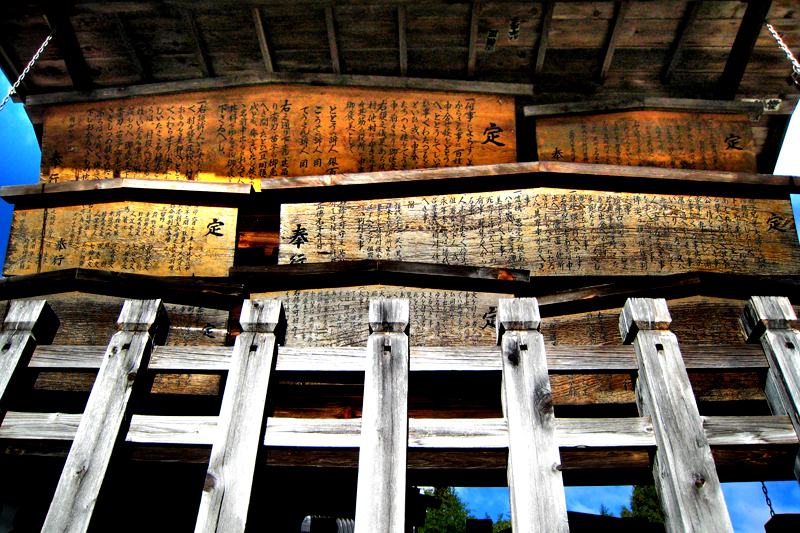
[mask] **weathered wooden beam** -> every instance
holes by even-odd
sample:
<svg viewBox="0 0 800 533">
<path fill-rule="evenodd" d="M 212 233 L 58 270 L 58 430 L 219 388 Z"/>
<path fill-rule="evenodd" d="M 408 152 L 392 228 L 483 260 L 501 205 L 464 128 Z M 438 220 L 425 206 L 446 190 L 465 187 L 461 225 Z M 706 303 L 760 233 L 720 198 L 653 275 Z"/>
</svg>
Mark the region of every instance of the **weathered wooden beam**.
<svg viewBox="0 0 800 533">
<path fill-rule="evenodd" d="M 252 12 L 254 24 L 258 39 L 264 65 L 266 73 L 272 73 L 275 71 L 270 50 L 268 44 L 260 8 L 256 6 L 252 8 Z"/>
<path fill-rule="evenodd" d="M 369 533 L 378 531 L 390 533 L 405 533 L 406 466 L 408 439 L 408 385 L 409 359 L 407 329 L 409 321 L 409 301 L 399 299 L 376 299 L 370 301 L 369 313 L 370 335 L 367 348 L 368 358 L 365 374 L 364 393 L 355 522 L 355 533 Z"/>
<path fill-rule="evenodd" d="M 553 14 L 555 5 L 555 1 L 549 1 L 545 3 L 541 25 L 540 38 L 537 47 L 537 51 L 533 74 L 535 80 L 540 78 L 543 72 L 544 64 L 548 45 L 550 29 L 552 22 Z"/>
<path fill-rule="evenodd" d="M 753 296 L 739 318 L 743 333 L 748 342 L 760 342 L 770 366 L 765 392 L 773 414 L 788 414 L 796 432 L 800 436 L 800 357 L 797 352 L 800 348 L 800 333 L 795 328 L 798 324 L 796 315 L 788 297 L 773 297 Z M 800 453 L 794 464 L 795 475 L 800 483 Z"/>
<path fill-rule="evenodd" d="M 332 6 L 326 6 L 325 11 L 326 25 L 332 65 L 332 70 L 335 75 L 341 74 L 341 70 L 337 38 L 335 24 L 334 15 Z"/>
<path fill-rule="evenodd" d="M 560 457 L 556 435 L 556 426 L 543 337 L 539 330 L 541 320 L 536 299 L 500 299 L 497 316 L 497 339 L 501 349 L 503 380 L 502 390 L 504 410 L 508 425 L 508 475 L 511 519 L 515 531 L 519 533 L 531 533 L 540 531 L 569 532 Z"/>
<path fill-rule="evenodd" d="M 17 62 L 15 57 L 13 60 L 10 52 L 12 49 L 5 35 L 0 35 L 0 67 L 6 75 L 11 84 L 15 83 L 23 69 Z M 17 102 L 23 101 L 28 92 L 30 92 L 29 80 L 23 79 L 12 97 L 12 101 Z"/>
<path fill-rule="evenodd" d="M 655 485 L 661 500 L 667 532 L 689 532 L 693 531 L 726 532 L 733 531 L 713 459 L 682 357 L 676 336 L 668 330 L 671 320 L 665 299 L 636 298 L 627 300 L 620 316 L 620 332 L 625 343 L 633 343 L 639 366 L 636 388 L 636 397 L 641 416 L 649 416 L 652 420 L 657 446 L 653 469 Z"/>
<path fill-rule="evenodd" d="M 471 7 L 470 29 L 469 40 L 468 59 L 467 78 L 470 79 L 474 78 L 476 70 L 478 42 L 478 27 L 480 15 L 482 8 L 482 3 L 473 3 Z"/>
<path fill-rule="evenodd" d="M 398 6 L 398 36 L 399 56 L 400 76 L 404 78 L 407 77 L 408 69 L 407 31 L 407 15 L 405 6 Z"/>
<path fill-rule="evenodd" d="M 666 61 L 661 73 L 661 82 L 664 84 L 669 84 L 676 68 L 680 61 L 681 55 L 688 40 L 689 34 L 692 30 L 698 18 L 699 13 L 703 3 L 702 1 L 692 1 L 688 2 L 686 11 L 677 31 L 677 36 L 671 45 Z"/>
<path fill-rule="evenodd" d="M 735 97 L 755 46 L 756 42 L 761 31 L 773 0 L 751 0 L 747 3 L 747 7 L 723 71 L 719 79 L 714 95 L 716 99 L 730 100 Z"/>
<path fill-rule="evenodd" d="M 185 7 L 179 9 L 182 18 L 194 43 L 196 56 L 198 61 L 198 65 L 204 78 L 215 77 L 215 73 L 205 44 L 198 28 L 191 8 Z"/>
<path fill-rule="evenodd" d="M 166 337 L 168 320 L 160 300 L 128 300 L 124 304 L 117 323 L 119 331 L 113 335 L 105 354 L 64 467 L 42 530 L 46 532 L 72 532 L 87 531 L 101 487 L 104 481 L 114 447 L 127 431 L 124 423 L 130 416 L 129 402 L 138 373 L 145 370 L 153 342 Z"/>
<path fill-rule="evenodd" d="M 580 114 L 641 110 L 645 109 L 685 111 L 709 113 L 723 113 L 748 114 L 751 120 L 756 122 L 763 112 L 763 105 L 759 102 L 710 100 L 681 98 L 672 98 L 631 96 L 626 98 L 604 99 L 590 101 L 524 106 L 523 111 L 525 117 L 541 117 Z"/>
<path fill-rule="evenodd" d="M 152 83 L 152 76 L 149 69 L 145 67 L 142 55 L 133 44 L 130 37 L 130 31 L 128 22 L 124 13 L 113 13 L 112 17 L 117 29 L 118 34 L 124 46 L 127 51 L 132 64 L 138 75 L 142 83 Z"/>
<path fill-rule="evenodd" d="M 4 322 L 3 330 L 0 334 L 0 424 L 3 420 L 3 415 L 9 402 L 14 383 L 27 366 L 37 344 L 47 344 L 52 340 L 60 322 L 46 300 L 20 300 L 12 302 Z"/>
<path fill-rule="evenodd" d="M 232 364 L 227 377 L 217 428 L 199 509 L 195 532 L 237 533 L 245 530 L 255 467 L 260 444 L 260 435 L 264 422 L 268 385 L 278 340 L 285 325 L 282 302 L 275 300 L 245 300 L 240 319 L 242 333 L 237 337 L 233 351 Z"/>
<path fill-rule="evenodd" d="M 61 53 L 74 88 L 79 91 L 91 90 L 95 85 L 89 68 L 77 38 L 68 13 L 56 8 L 50 8 L 45 11 L 45 19 L 50 29 L 57 28 L 53 38 Z"/>
<path fill-rule="evenodd" d="M 608 71 L 610 67 L 617 44 L 621 36 L 625 19 L 630 3 L 629 1 L 616 2 L 616 9 L 614 18 L 611 24 L 611 32 L 605 47 L 604 55 L 604 59 L 596 77 L 599 84 L 604 83 Z"/>
</svg>

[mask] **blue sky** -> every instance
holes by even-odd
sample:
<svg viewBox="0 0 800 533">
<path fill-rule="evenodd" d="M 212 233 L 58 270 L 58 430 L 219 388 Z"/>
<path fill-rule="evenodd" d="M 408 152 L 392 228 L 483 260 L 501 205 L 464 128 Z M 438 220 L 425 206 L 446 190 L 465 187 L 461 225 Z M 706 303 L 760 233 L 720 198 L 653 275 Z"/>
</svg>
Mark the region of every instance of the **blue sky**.
<svg viewBox="0 0 800 533">
<path fill-rule="evenodd" d="M 21 105 L 10 101 L 0 113 L 0 185 L 37 183 L 39 174 L 40 150 L 31 125 Z M 736 533 L 764 532 L 763 525 L 770 517 L 759 483 L 734 483 L 723 485 L 723 490 Z M 618 515 L 622 505 L 629 504 L 631 487 L 623 486 L 566 488 L 568 510 L 598 514 L 601 503 Z M 494 488 L 457 488 L 458 492 L 477 518 L 484 518 L 486 513 L 494 520 L 499 514 L 509 515 L 508 489 L 504 487 Z M 775 511 L 779 513 L 800 513 L 800 489 L 796 481 L 768 482 L 767 486 Z M 800 118 L 795 116 L 784 143 L 784 147 L 796 147 L 792 150 L 783 150 L 775 174 L 800 175 Z M 12 211 L 12 206 L 0 200 L 0 265 L 5 256 Z M 6 94 L 9 86 L 8 81 L 0 73 L 0 98 Z M 800 210 L 800 196 L 792 196 L 796 221 Z"/>
</svg>

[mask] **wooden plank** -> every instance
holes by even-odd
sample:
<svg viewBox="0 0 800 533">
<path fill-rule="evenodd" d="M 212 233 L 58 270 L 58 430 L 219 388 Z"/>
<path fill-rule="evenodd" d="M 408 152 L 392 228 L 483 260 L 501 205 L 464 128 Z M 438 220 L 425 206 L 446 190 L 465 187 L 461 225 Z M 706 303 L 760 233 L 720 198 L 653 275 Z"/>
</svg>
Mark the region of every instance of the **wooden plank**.
<svg viewBox="0 0 800 533">
<path fill-rule="evenodd" d="M 246 524 L 257 454 L 260 447 L 259 436 L 264 423 L 264 416 L 269 380 L 277 343 L 276 335 L 281 335 L 280 329 L 285 323 L 282 304 L 275 300 L 245 300 L 240 319 L 242 333 L 237 337 L 234 347 L 233 364 L 228 374 L 215 437 L 201 499 L 195 532 L 244 532 Z"/>
<path fill-rule="evenodd" d="M 597 79 L 601 85 L 605 80 L 607 74 L 610 68 L 614 53 L 616 49 L 618 42 L 621 38 L 623 25 L 625 24 L 625 18 L 631 2 L 625 1 L 620 2 L 616 2 L 616 8 L 614 17 L 611 26 L 611 32 L 606 43 L 603 62 L 597 75 Z"/>
<path fill-rule="evenodd" d="M 747 304 L 740 318 L 743 332 L 749 343 L 760 341 L 770 366 L 768 377 L 768 400 L 773 413 L 786 413 L 790 418 L 797 434 L 800 435 L 800 366 L 797 361 L 797 351 L 800 346 L 800 333 L 795 328 L 797 324 L 797 316 L 788 298 L 778 297 L 753 296 Z M 794 466 L 795 475 L 800 482 L 800 454 L 798 454 Z"/>
<path fill-rule="evenodd" d="M 265 30 L 261 15 L 260 7 L 256 6 L 252 8 L 253 19 L 261 51 L 264 66 L 266 73 L 271 73 L 275 72 L 270 51 L 266 36 Z"/>
<path fill-rule="evenodd" d="M 650 109 L 655 110 L 690 111 L 708 113 L 723 113 L 746 114 L 750 117 L 751 121 L 757 120 L 763 112 L 763 105 L 757 102 L 710 100 L 683 98 L 667 98 L 630 95 L 623 98 L 594 100 L 553 104 L 528 105 L 523 108 L 524 117 L 543 117 L 587 113 L 617 112 Z"/>
<path fill-rule="evenodd" d="M 4 275 L 25 275 L 71 268 L 90 268 L 162 276 L 225 276 L 232 265 L 236 239 L 237 208 L 137 202 L 111 202 L 48 208 L 25 208 L 15 210 L 4 270 Z"/>
<path fill-rule="evenodd" d="M 169 96 L 133 98 L 129 100 L 48 108 L 45 116 L 41 182 L 107 179 L 111 177 L 191 181 L 215 181 L 250 184 L 258 189 L 261 180 L 300 175 L 335 175 L 341 173 L 475 165 L 513 162 L 517 158 L 513 99 L 475 94 L 436 94 L 413 91 L 276 85 Z"/>
<path fill-rule="evenodd" d="M 800 253 L 789 202 L 711 197 L 691 197 L 634 193 L 576 192 L 542 188 L 512 191 L 311 204 L 283 204 L 281 211 L 279 264 L 288 264 L 302 260 L 312 263 L 369 259 L 386 259 L 443 264 L 504 267 L 529 269 L 532 275 L 564 276 L 587 275 L 661 275 L 697 271 L 777 275 L 796 274 Z"/>
<path fill-rule="evenodd" d="M 620 332 L 625 343 L 633 343 L 639 365 L 637 385 L 637 402 L 641 416 L 651 416 L 657 444 L 653 475 L 664 513 L 667 531 L 733 531 L 711 452 L 683 362 L 676 336 L 668 330 L 671 320 L 665 299 L 633 299 L 627 301 L 619 318 Z"/>
<path fill-rule="evenodd" d="M 748 3 L 730 52 L 724 69 L 719 79 L 714 97 L 723 100 L 732 100 L 739 91 L 739 87 L 759 36 L 762 30 L 773 0 L 753 0 Z"/>
<path fill-rule="evenodd" d="M 231 183 L 197 182 L 179 182 L 167 180 L 134 179 L 129 178 L 113 178 L 87 181 L 52 182 L 35 184 L 7 186 L 0 187 L 0 196 L 8 202 L 13 203 L 24 200 L 31 201 L 35 195 L 80 193 L 86 194 L 92 191 L 111 191 L 118 190 L 122 193 L 132 194 L 138 191 L 158 191 L 160 199 L 165 199 L 171 195 L 181 195 L 185 198 L 186 193 L 213 193 L 215 197 L 215 203 L 226 203 L 219 196 L 250 194 L 252 188 L 249 184 Z M 86 200 L 91 199 L 91 195 L 86 195 Z"/>
<path fill-rule="evenodd" d="M 363 408 L 355 518 L 355 532 L 362 533 L 381 531 L 392 533 L 405 533 L 406 464 L 408 439 L 408 376 L 409 368 L 408 337 L 405 332 L 409 324 L 409 300 L 381 298 L 370 301 L 368 318 L 371 331 L 367 346 L 368 358 L 365 376 Z"/>
<path fill-rule="evenodd" d="M 408 76 L 408 62 L 407 39 L 407 32 L 406 9 L 403 5 L 397 7 L 398 25 L 398 38 L 399 56 L 400 76 L 404 78 Z"/>
<path fill-rule="evenodd" d="M 508 477 L 511 519 L 515 531 L 526 533 L 540 531 L 569 532 L 559 450 L 556 438 L 556 426 L 543 337 L 539 330 L 541 320 L 536 300 L 532 298 L 504 300 L 499 302 L 496 327 L 497 341 L 501 346 L 503 368 L 502 395 L 509 440 Z"/>
<path fill-rule="evenodd" d="M 125 430 L 123 423 L 129 416 L 129 402 L 137 372 L 145 369 L 151 346 L 156 335 L 165 338 L 168 320 L 160 300 L 127 300 L 124 305 L 118 320 L 119 330 L 112 338 L 109 344 L 95 384 L 89 397 L 42 530 L 47 532 L 87 531 L 114 447 Z"/>
<path fill-rule="evenodd" d="M 662 83 L 667 84 L 671 81 L 673 75 L 681 59 L 682 54 L 688 40 L 688 33 L 693 30 L 703 6 L 703 1 L 689 1 L 684 16 L 678 29 L 677 36 L 670 48 L 667 60 L 664 64 L 661 74 L 661 79 Z"/>
<path fill-rule="evenodd" d="M 548 118 L 536 120 L 537 150 L 540 160 L 622 165 L 651 166 L 673 168 L 756 172 L 755 148 L 749 119 L 743 115 L 710 114 L 699 116 L 695 113 L 656 111 L 631 111 L 591 116 Z"/>
<path fill-rule="evenodd" d="M 92 89 L 95 85 L 89 68 L 67 11 L 60 7 L 56 8 L 51 7 L 46 10 L 45 19 L 50 29 L 57 28 L 58 30 L 53 37 L 54 43 L 59 48 L 74 89 L 81 91 Z"/>
<path fill-rule="evenodd" d="M 130 37 L 130 32 L 125 14 L 121 13 L 114 13 L 111 16 L 117 28 L 119 37 L 128 53 L 131 62 L 139 77 L 141 83 L 152 83 L 152 77 L 148 69 L 145 68 L 143 58 L 139 51 L 134 45 Z"/>
<path fill-rule="evenodd" d="M 469 44 L 467 68 L 467 78 L 470 79 L 474 78 L 476 69 L 478 44 L 478 25 L 482 8 L 482 3 L 474 3 L 471 5 L 470 18 L 470 23 Z"/>
<path fill-rule="evenodd" d="M 546 2 L 544 7 L 539 41 L 537 44 L 537 53 L 534 71 L 534 78 L 537 79 L 542 75 L 544 67 L 544 63 L 548 45 L 551 24 L 556 2 Z"/>
<path fill-rule="evenodd" d="M 203 38 L 197 26 L 193 12 L 190 8 L 184 7 L 179 9 L 185 27 L 188 27 L 188 34 L 192 39 L 198 64 L 204 77 L 215 77 L 214 69 L 209 57 Z"/>
<path fill-rule="evenodd" d="M 339 54 L 333 10 L 333 6 L 327 6 L 325 9 L 325 13 L 327 33 L 331 57 L 332 69 L 334 74 L 341 74 L 341 69 L 339 59 Z"/>
</svg>

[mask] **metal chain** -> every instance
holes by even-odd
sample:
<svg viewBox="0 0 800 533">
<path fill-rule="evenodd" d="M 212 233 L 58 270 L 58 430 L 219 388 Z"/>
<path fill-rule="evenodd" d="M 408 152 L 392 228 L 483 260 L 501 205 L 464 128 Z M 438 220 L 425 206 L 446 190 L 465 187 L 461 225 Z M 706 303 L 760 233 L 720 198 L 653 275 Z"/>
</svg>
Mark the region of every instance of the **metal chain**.
<svg viewBox="0 0 800 533">
<path fill-rule="evenodd" d="M 767 489 L 766 486 L 763 481 L 761 482 L 762 486 L 762 492 L 764 493 L 766 500 L 766 502 L 769 508 L 770 512 L 770 517 L 774 517 L 775 513 L 772 507 L 772 503 L 768 495 Z"/>
<path fill-rule="evenodd" d="M 771 24 L 767 22 L 765 22 L 767 28 L 776 40 L 779 47 L 786 55 L 793 67 L 793 72 L 791 76 L 796 85 L 800 86 L 800 64 L 786 44 Z"/>
<path fill-rule="evenodd" d="M 36 61 L 47 46 L 56 32 L 57 26 L 56 26 L 45 40 L 13 85 L 9 89 L 7 94 L 0 105 L 0 112 L 4 108 L 11 96 L 16 93 L 17 89 Z"/>
</svg>

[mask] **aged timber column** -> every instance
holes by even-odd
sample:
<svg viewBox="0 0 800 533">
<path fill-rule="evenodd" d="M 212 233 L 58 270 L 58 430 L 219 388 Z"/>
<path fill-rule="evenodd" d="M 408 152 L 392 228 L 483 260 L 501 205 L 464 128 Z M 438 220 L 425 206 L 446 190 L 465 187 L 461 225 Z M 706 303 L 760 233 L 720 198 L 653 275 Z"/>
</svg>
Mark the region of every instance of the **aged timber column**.
<svg viewBox="0 0 800 533">
<path fill-rule="evenodd" d="M 126 300 L 117 322 L 118 331 L 113 335 L 107 348 L 71 447 L 42 530 L 44 532 L 82 532 L 87 530 L 114 447 L 120 436 L 123 420 L 130 420 L 129 401 L 136 377 L 138 372 L 147 368 L 151 348 L 155 337 L 165 338 L 170 323 L 160 300 Z"/>
<path fill-rule="evenodd" d="M 797 317 L 788 298 L 782 297 L 762 297 L 756 296 L 751 298 L 740 316 L 739 321 L 744 335 L 749 343 L 761 342 L 770 367 L 767 378 L 765 393 L 773 414 L 788 414 L 798 435 L 800 434 L 800 332 L 793 328 L 797 323 Z M 794 468 L 796 476 L 800 482 L 800 455 L 795 460 Z"/>
<path fill-rule="evenodd" d="M 355 524 L 355 533 L 405 533 L 406 470 L 408 437 L 408 396 L 409 352 L 406 331 L 409 321 L 409 301 L 405 299 L 381 299 L 371 299 L 369 310 L 370 335 L 368 340 L 362 418 Z"/>
<path fill-rule="evenodd" d="M 503 299 L 499 301 L 496 325 L 498 342 L 501 346 L 503 381 L 502 391 L 509 436 L 508 476 L 512 525 L 515 533 L 569 532 L 560 457 L 555 431 L 556 425 L 543 337 L 539 330 L 541 321 L 536 298 L 518 299 Z"/>
<path fill-rule="evenodd" d="M 231 367 L 228 372 L 218 423 L 216 438 L 213 445 L 196 524 L 195 532 L 239 533 L 245 530 L 256 460 L 261 441 L 269 381 L 278 342 L 282 342 L 285 320 L 283 305 L 279 300 L 244 300 L 240 321 L 242 332 L 236 339 Z"/>
<path fill-rule="evenodd" d="M 15 377 L 26 368 L 34 349 L 37 344 L 49 344 L 53 338 L 60 322 L 47 302 L 43 300 L 17 300 L 12 302 L 4 323 L 4 328 L 0 336 L 0 424 L 2 421 Z"/>
<path fill-rule="evenodd" d="M 671 533 L 684 532 L 733 532 L 732 527 L 707 439 L 675 335 L 669 331 L 671 319 L 665 299 L 630 298 L 626 303 L 620 316 L 620 330 L 624 344 L 634 344 L 639 368 L 636 390 L 637 403 L 641 415 L 651 417 L 657 448 L 653 471 L 654 482 L 664 510 L 666 530 Z"/>
</svg>

